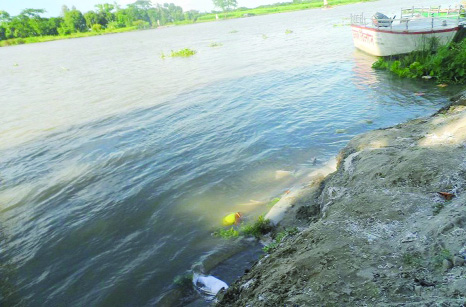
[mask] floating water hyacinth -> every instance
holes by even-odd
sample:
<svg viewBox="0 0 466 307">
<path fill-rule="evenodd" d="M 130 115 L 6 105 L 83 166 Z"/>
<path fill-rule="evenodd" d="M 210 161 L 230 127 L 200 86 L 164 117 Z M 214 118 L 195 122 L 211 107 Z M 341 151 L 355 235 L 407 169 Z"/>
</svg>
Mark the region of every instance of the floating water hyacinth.
<svg viewBox="0 0 466 307">
<path fill-rule="evenodd" d="M 197 51 L 187 48 L 185 48 L 178 51 L 171 51 L 171 57 L 187 57 L 192 56 L 197 53 Z"/>
</svg>

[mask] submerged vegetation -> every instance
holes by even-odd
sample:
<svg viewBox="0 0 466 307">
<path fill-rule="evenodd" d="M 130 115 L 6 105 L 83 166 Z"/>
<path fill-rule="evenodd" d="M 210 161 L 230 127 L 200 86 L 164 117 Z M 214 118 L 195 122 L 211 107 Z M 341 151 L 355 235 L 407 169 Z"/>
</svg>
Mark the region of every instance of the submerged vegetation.
<svg viewBox="0 0 466 307">
<path fill-rule="evenodd" d="M 241 227 L 240 230 L 241 234 L 245 235 L 246 236 L 254 236 L 255 238 L 259 238 L 268 233 L 273 229 L 273 226 L 269 219 L 265 219 L 262 215 L 258 217 L 258 218 L 254 223 Z"/>
<path fill-rule="evenodd" d="M 258 239 L 273 230 L 273 226 L 269 219 L 265 219 L 262 215 L 257 218 L 257 220 L 252 223 L 241 226 L 237 231 L 233 226 L 227 229 L 221 228 L 213 233 L 214 236 L 220 237 L 226 239 L 234 238 L 240 236 L 247 236 L 254 237 Z"/>
<path fill-rule="evenodd" d="M 429 46 L 425 50 L 417 51 L 397 57 L 380 58 L 371 67 L 381 70 L 387 70 L 403 78 L 420 78 L 433 79 L 439 83 L 466 84 L 466 39 L 458 43 L 454 42 L 445 46 L 437 47 L 435 41 L 430 42 Z"/>
<path fill-rule="evenodd" d="M 221 43 L 216 42 L 212 42 L 209 46 L 210 47 L 219 47 L 224 45 Z"/>
</svg>

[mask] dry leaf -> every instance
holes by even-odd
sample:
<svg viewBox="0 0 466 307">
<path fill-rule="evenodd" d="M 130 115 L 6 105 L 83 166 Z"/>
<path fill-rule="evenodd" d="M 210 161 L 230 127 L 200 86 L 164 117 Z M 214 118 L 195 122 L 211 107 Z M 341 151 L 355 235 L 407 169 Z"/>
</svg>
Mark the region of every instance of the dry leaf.
<svg viewBox="0 0 466 307">
<path fill-rule="evenodd" d="M 451 200 L 455 195 L 451 193 L 443 192 L 437 192 L 437 194 L 438 194 L 443 197 L 443 198 L 447 200 Z"/>
</svg>

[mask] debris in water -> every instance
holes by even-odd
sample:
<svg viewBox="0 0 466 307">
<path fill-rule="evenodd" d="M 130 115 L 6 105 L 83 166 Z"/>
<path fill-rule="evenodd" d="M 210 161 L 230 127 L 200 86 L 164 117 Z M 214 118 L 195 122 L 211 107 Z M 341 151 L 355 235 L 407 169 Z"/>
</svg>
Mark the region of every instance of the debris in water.
<svg viewBox="0 0 466 307">
<path fill-rule="evenodd" d="M 193 277 L 193 285 L 199 290 L 205 294 L 212 296 L 214 296 L 222 289 L 226 289 L 229 287 L 226 283 L 219 279 L 213 276 L 208 275 L 210 276 L 202 275 L 194 272 Z"/>
<path fill-rule="evenodd" d="M 423 96 L 426 94 L 422 92 L 418 92 L 413 95 L 418 96 Z"/>
<path fill-rule="evenodd" d="M 443 84 L 439 84 L 436 86 L 443 88 L 449 86 L 447 84 L 441 83 Z"/>
<path fill-rule="evenodd" d="M 223 218 L 222 222 L 224 226 L 229 226 L 234 224 L 237 225 L 240 221 L 241 217 L 241 213 L 239 212 L 235 212 L 237 213 L 233 213 L 229 214 Z"/>
</svg>

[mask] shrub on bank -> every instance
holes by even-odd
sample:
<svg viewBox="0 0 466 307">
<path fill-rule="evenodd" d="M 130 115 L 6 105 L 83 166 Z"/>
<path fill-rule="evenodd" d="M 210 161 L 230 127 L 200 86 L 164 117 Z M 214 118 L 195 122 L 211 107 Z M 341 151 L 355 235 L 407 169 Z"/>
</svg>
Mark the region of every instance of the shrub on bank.
<svg viewBox="0 0 466 307">
<path fill-rule="evenodd" d="M 436 48 L 432 45 L 425 50 L 412 52 L 408 54 L 394 57 L 379 58 L 372 66 L 374 69 L 387 70 L 403 78 L 420 78 L 426 76 L 434 79 L 440 83 L 445 83 L 462 84 L 466 83 L 466 39 L 458 43 L 454 43 Z"/>
</svg>

